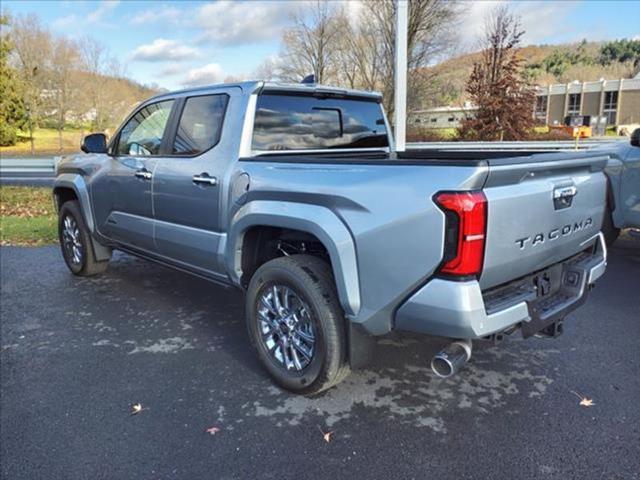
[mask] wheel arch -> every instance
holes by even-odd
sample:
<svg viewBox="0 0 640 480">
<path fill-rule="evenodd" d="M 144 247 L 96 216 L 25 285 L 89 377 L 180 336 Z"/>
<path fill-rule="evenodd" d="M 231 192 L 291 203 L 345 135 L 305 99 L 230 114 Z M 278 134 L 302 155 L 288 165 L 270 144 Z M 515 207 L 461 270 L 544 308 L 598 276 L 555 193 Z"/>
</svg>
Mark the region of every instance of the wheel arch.
<svg viewBox="0 0 640 480">
<path fill-rule="evenodd" d="M 61 174 L 54 180 L 53 193 L 57 209 L 58 211 L 64 202 L 75 198 L 78 202 L 88 228 L 91 232 L 95 232 L 95 225 L 90 203 L 89 193 L 84 180 L 81 175 L 75 174 Z"/>
<path fill-rule="evenodd" d="M 241 284 L 247 267 L 246 261 L 243 269 L 243 257 L 246 259 L 247 249 L 255 248 L 255 232 L 269 232 L 278 229 L 290 232 L 298 232 L 308 235 L 310 239 L 317 239 L 327 252 L 335 279 L 338 296 L 341 305 L 347 315 L 355 316 L 360 308 L 360 295 L 355 244 L 350 232 L 338 216 L 326 207 L 290 202 L 266 201 L 254 201 L 242 207 L 233 217 L 227 240 L 225 257 L 229 274 L 235 283 Z"/>
<path fill-rule="evenodd" d="M 57 211 L 59 211 L 63 203 L 70 200 L 77 200 L 86 225 L 89 231 L 93 250 L 95 258 L 99 261 L 106 260 L 111 257 L 111 249 L 98 242 L 94 237 L 96 229 L 88 191 L 85 180 L 81 175 L 65 173 L 57 176 L 54 182 L 53 193 Z"/>
</svg>

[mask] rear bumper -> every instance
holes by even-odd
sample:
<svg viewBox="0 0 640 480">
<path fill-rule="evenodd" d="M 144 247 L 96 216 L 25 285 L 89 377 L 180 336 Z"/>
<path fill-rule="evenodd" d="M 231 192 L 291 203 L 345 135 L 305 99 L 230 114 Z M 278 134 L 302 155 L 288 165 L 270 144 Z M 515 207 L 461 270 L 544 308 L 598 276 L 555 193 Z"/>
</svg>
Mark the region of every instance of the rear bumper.
<svg viewBox="0 0 640 480">
<path fill-rule="evenodd" d="M 599 234 L 585 243 L 595 243 L 591 249 L 544 270 L 482 293 L 478 281 L 457 282 L 436 278 L 431 280 L 397 310 L 395 320 L 396 329 L 446 337 L 471 339 L 484 337 L 520 327 L 525 337 L 533 334 L 565 316 L 583 303 L 590 287 L 605 272 L 607 252 L 603 236 Z M 541 279 L 550 284 L 550 291 L 541 296 L 538 285 Z"/>
</svg>

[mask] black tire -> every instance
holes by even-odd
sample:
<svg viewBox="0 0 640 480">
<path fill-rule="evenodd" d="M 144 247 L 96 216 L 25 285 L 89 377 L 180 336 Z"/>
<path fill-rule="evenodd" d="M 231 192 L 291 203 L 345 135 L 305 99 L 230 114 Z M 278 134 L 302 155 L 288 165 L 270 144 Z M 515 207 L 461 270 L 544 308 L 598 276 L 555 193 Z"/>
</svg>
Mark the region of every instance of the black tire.
<svg viewBox="0 0 640 480">
<path fill-rule="evenodd" d="M 344 379 L 350 373 L 347 358 L 347 342 L 344 313 L 339 303 L 333 276 L 330 266 L 320 259 L 307 255 L 292 255 L 271 260 L 260 267 L 251 278 L 246 297 L 246 319 L 249 336 L 261 362 L 278 385 L 292 392 L 309 395 L 318 393 L 332 387 Z M 262 298 L 271 294 L 274 286 L 292 290 L 310 311 L 307 317 L 307 323 L 313 323 L 314 332 L 317 338 L 309 364 L 300 370 L 286 368 L 276 357 L 277 346 L 270 352 L 262 332 L 262 325 L 267 325 L 259 320 L 260 308 L 265 312 Z M 291 358 L 293 347 L 290 342 L 291 350 L 287 350 Z"/>
<path fill-rule="evenodd" d="M 58 220 L 58 227 L 59 239 L 63 257 L 68 268 L 74 275 L 83 276 L 91 276 L 104 272 L 108 266 L 109 260 L 97 261 L 93 249 L 90 233 L 87 227 L 80 209 L 79 203 L 73 199 L 64 203 L 60 208 Z M 74 237 L 76 241 L 71 240 L 72 247 L 69 242 L 70 238 L 65 232 L 65 222 L 68 220 L 77 227 L 77 232 Z M 74 257 L 73 246 L 77 248 L 78 257 Z"/>
<path fill-rule="evenodd" d="M 606 243 L 609 247 L 616 241 L 620 233 L 620 229 L 616 228 L 613 223 L 611 211 L 607 205 L 604 216 L 603 223 L 601 227 L 601 230 L 605 238 Z"/>
</svg>

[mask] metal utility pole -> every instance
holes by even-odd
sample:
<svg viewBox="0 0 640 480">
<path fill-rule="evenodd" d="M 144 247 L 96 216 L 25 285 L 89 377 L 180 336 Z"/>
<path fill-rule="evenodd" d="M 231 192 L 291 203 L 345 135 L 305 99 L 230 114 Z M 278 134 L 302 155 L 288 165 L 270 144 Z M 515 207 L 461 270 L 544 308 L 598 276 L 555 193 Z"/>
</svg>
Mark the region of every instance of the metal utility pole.
<svg viewBox="0 0 640 480">
<path fill-rule="evenodd" d="M 408 67 L 407 54 L 408 32 L 408 0 L 396 0 L 396 26 L 395 49 L 395 96 L 394 100 L 395 108 L 394 112 L 395 138 L 396 151 L 401 152 L 405 151 L 406 143 L 406 111 L 407 89 L 407 73 Z"/>
</svg>

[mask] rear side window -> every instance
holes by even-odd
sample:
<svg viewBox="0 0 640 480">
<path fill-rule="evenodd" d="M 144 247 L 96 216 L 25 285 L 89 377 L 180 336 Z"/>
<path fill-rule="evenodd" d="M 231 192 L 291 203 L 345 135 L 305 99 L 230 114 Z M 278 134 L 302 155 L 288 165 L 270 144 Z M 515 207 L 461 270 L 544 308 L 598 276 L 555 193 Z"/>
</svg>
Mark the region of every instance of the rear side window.
<svg viewBox="0 0 640 480">
<path fill-rule="evenodd" d="M 330 98 L 320 98 L 309 96 L 274 94 L 263 94 L 258 97 L 254 125 L 252 149 L 266 151 L 347 148 L 377 148 L 388 147 L 388 138 L 381 107 L 377 102 L 358 99 Z"/>
<path fill-rule="evenodd" d="M 163 136 L 174 100 L 169 100 L 148 105 L 137 112 L 126 124 L 121 130 L 118 143 L 117 152 L 118 155 L 150 156 L 159 154 Z"/>
<path fill-rule="evenodd" d="M 186 100 L 182 113 L 172 149 L 172 153 L 176 155 L 195 155 L 208 150 L 218 143 L 220 136 L 228 99 L 226 94 L 191 97 Z"/>
</svg>

